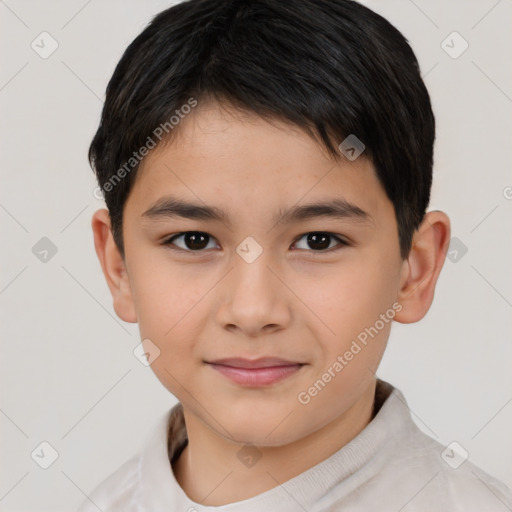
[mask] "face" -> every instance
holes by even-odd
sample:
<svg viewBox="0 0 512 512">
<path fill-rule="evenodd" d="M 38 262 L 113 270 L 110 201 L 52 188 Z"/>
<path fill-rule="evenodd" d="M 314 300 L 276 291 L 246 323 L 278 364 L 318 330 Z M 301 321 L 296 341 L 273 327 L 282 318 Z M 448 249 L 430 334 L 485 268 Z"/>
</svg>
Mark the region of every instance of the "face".
<svg viewBox="0 0 512 512">
<path fill-rule="evenodd" d="M 176 137 L 168 145 L 155 148 L 143 161 L 124 210 L 125 263 L 130 295 L 142 339 L 149 339 L 161 351 L 151 366 L 161 383 L 180 400 L 186 411 L 219 435 L 238 442 L 275 446 L 301 439 L 348 413 L 374 381 L 374 373 L 381 359 L 397 304 L 402 266 L 394 208 L 364 155 L 351 162 L 343 156 L 336 162 L 328 157 L 320 145 L 295 127 L 278 121 L 268 122 L 250 113 L 242 114 L 211 104 L 202 105 L 182 120 Z M 239 357 L 246 361 L 220 361 Z M 260 357 L 274 360 L 256 362 Z"/>
</svg>

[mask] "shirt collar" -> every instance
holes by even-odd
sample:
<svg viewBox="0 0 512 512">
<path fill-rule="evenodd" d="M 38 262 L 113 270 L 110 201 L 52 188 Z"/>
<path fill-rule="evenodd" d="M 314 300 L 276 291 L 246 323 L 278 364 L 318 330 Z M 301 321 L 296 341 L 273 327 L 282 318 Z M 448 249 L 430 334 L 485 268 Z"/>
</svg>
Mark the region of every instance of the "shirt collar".
<svg viewBox="0 0 512 512">
<path fill-rule="evenodd" d="M 284 483 L 252 498 L 217 507 L 205 506 L 190 500 L 178 483 L 174 475 L 170 461 L 177 457 L 187 442 L 187 438 L 182 405 L 178 403 L 163 415 L 144 443 L 138 467 L 137 501 L 147 510 L 185 510 L 228 512 L 258 512 L 277 509 L 281 512 L 295 512 L 301 508 L 309 510 L 322 501 L 322 497 L 339 486 L 353 474 L 374 459 L 378 451 L 392 439 L 398 439 L 403 429 L 416 428 L 413 422 L 404 397 L 400 391 L 387 382 L 377 379 L 374 418 L 357 436 L 335 453 L 323 461 Z"/>
</svg>

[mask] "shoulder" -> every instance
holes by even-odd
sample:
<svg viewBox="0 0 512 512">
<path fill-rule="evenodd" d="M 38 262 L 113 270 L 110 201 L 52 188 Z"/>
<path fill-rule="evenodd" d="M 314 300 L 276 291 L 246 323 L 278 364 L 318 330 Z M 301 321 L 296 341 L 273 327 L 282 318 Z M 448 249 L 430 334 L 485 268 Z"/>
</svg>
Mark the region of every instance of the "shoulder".
<svg viewBox="0 0 512 512">
<path fill-rule="evenodd" d="M 421 430 L 413 420 L 410 410 L 403 394 L 397 389 L 385 383 L 381 384 L 379 389 L 386 391 L 381 409 L 375 418 L 373 429 L 378 430 L 384 441 L 380 449 L 367 468 L 367 487 L 371 496 L 386 496 L 384 510 L 422 511 L 441 510 L 448 512 L 498 512 L 512 510 L 512 491 L 503 483 L 485 472 L 471 461 L 470 453 L 461 444 L 453 442 L 445 446 Z"/>
<path fill-rule="evenodd" d="M 100 510 L 103 512 L 112 512 L 116 511 L 131 512 L 135 512 L 136 508 L 132 508 L 134 501 L 133 499 L 137 491 L 139 456 L 137 455 L 125 462 L 98 485 L 92 491 L 81 504 L 77 512 L 96 512 Z"/>
<path fill-rule="evenodd" d="M 419 453 L 425 452 L 424 459 L 432 474 L 433 492 L 442 497 L 446 504 L 450 506 L 448 510 L 469 512 L 478 511 L 494 512 L 512 510 L 512 493 L 511 489 L 470 461 L 468 452 L 458 443 L 452 443 L 445 446 L 421 432 L 417 437 L 421 439 Z"/>
<path fill-rule="evenodd" d="M 175 499 L 177 485 L 174 480 L 168 452 L 168 437 L 170 425 L 174 424 L 172 420 L 178 415 L 179 407 L 175 407 L 164 412 L 145 436 L 139 451 L 108 476 L 90 492 L 82 502 L 77 512 L 131 512 L 137 512 L 162 508 L 158 505 Z"/>
<path fill-rule="evenodd" d="M 498 512 L 512 510 L 512 491 L 506 485 L 487 473 L 470 461 L 468 452 L 458 443 L 451 443 L 446 447 L 416 427 L 397 443 L 397 456 L 392 465 L 396 475 L 399 488 L 406 491 L 405 496 L 410 495 L 411 500 L 407 507 L 407 511 L 419 511 L 437 509 L 453 512 Z"/>
</svg>

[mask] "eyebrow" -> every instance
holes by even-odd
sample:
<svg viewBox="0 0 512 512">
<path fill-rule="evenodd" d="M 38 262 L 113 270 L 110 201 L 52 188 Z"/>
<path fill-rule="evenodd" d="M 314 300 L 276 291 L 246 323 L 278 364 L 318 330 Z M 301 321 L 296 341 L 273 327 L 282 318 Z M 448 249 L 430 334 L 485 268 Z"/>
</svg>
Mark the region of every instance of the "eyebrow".
<svg viewBox="0 0 512 512">
<path fill-rule="evenodd" d="M 337 198 L 335 199 L 293 207 L 287 210 L 279 209 L 272 219 L 274 224 L 285 224 L 297 221 L 319 218 L 326 218 L 350 220 L 365 223 L 374 223 L 371 215 L 357 206 L 343 199 Z M 198 220 L 220 221 L 230 226 L 230 217 L 226 212 L 216 207 L 198 204 L 172 197 L 163 197 L 140 216 L 152 220 L 163 220 L 169 218 L 182 218 Z"/>
</svg>

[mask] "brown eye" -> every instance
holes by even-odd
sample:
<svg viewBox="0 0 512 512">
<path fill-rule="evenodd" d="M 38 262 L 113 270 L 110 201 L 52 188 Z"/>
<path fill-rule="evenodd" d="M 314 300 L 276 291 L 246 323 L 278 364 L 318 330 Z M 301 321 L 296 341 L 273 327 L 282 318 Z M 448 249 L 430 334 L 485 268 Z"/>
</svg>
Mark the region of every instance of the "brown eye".
<svg viewBox="0 0 512 512">
<path fill-rule="evenodd" d="M 330 244 L 331 239 L 330 235 L 322 233 L 312 233 L 307 235 L 307 242 L 312 249 L 316 250 L 320 250 L 328 248 Z"/>
<path fill-rule="evenodd" d="M 197 252 L 209 247 L 207 246 L 213 239 L 207 233 L 195 231 L 191 231 L 189 232 L 182 233 L 173 236 L 164 243 L 164 245 L 175 245 L 180 249 L 187 251 Z M 180 239 L 180 243 L 176 243 L 174 242 Z"/>
<path fill-rule="evenodd" d="M 296 243 L 296 246 L 302 239 L 306 239 L 305 247 L 299 247 L 299 249 L 305 249 L 311 251 L 316 251 L 327 252 L 333 249 L 337 249 L 336 245 L 333 247 L 331 244 L 333 240 L 337 240 L 340 243 L 336 244 L 339 246 L 349 245 L 337 236 L 330 233 L 324 232 L 311 232 L 302 236 Z"/>
</svg>

